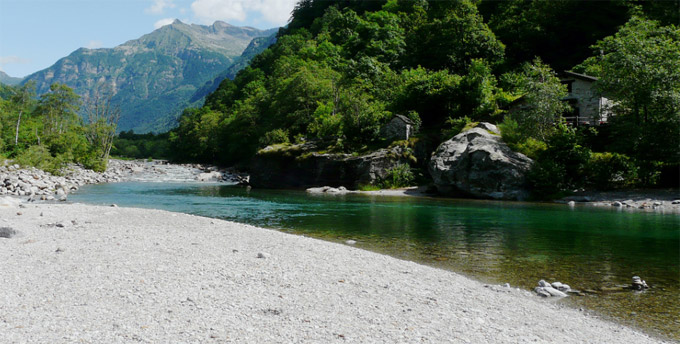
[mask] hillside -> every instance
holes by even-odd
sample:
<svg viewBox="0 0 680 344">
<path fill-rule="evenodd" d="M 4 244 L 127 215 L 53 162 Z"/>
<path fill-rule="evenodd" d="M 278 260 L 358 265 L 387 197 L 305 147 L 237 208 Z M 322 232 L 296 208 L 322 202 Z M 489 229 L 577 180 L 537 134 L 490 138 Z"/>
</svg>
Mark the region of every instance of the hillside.
<svg viewBox="0 0 680 344">
<path fill-rule="evenodd" d="M 121 105 L 122 114 L 119 124 L 119 131 L 132 129 L 137 132 L 164 131 L 174 126 L 174 119 L 188 103 L 189 99 L 199 88 L 232 65 L 254 38 L 270 36 L 277 29 L 261 30 L 248 27 L 237 27 L 218 21 L 211 26 L 191 25 L 175 20 L 172 24 L 159 28 L 151 33 L 113 48 L 97 49 L 81 48 L 56 62 L 53 66 L 25 77 L 23 83 L 35 80 L 38 94 L 46 92 L 52 83 L 63 83 L 74 89 L 77 94 L 86 97 L 96 92 L 111 89 L 114 103 Z"/>
<path fill-rule="evenodd" d="M 22 78 L 12 77 L 2 71 L 0 71 L 0 83 L 8 85 L 16 85 L 22 82 Z"/>
</svg>

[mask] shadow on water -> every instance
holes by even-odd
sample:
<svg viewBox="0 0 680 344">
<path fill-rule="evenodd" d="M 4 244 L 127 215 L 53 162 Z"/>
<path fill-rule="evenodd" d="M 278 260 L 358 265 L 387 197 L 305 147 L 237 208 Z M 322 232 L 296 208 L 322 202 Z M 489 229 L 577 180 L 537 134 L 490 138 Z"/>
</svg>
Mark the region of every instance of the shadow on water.
<svg viewBox="0 0 680 344">
<path fill-rule="evenodd" d="M 576 306 L 583 306 L 628 324 L 675 339 L 680 338 L 680 216 L 651 213 L 638 213 L 586 207 L 572 209 L 563 205 L 445 199 L 355 195 L 309 195 L 302 191 L 278 190 L 252 190 L 221 184 L 202 184 L 134 183 L 88 185 L 70 197 L 71 201 L 95 204 L 117 204 L 123 206 L 153 208 L 213 217 L 337 241 L 355 239 L 359 247 L 434 266 L 460 272 L 490 283 L 508 283 L 531 290 L 540 279 L 565 282 L 576 289 L 592 291 L 585 296 L 571 297 L 564 301 Z M 641 294 L 626 290 L 613 292 L 617 286 L 629 284 L 633 275 L 639 275 L 653 287 Z"/>
</svg>

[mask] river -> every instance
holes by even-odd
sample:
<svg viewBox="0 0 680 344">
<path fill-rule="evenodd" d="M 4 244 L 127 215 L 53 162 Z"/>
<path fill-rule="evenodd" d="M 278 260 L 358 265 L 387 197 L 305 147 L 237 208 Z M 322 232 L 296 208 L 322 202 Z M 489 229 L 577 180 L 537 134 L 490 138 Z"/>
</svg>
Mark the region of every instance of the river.
<svg viewBox="0 0 680 344">
<path fill-rule="evenodd" d="M 569 207 L 565 205 L 471 200 L 355 195 L 309 195 L 302 191 L 278 190 L 252 190 L 225 184 L 125 182 L 85 186 L 68 198 L 74 202 L 160 209 L 218 218 L 341 242 L 350 239 L 358 241 L 355 246 L 401 258 L 462 273 L 487 283 L 506 284 L 531 290 L 542 279 L 569 284 L 573 289 L 587 291 L 584 296 L 572 296 L 558 301 L 651 332 L 680 341 L 680 216 L 587 207 Z M 652 287 L 642 293 L 619 287 L 629 285 L 634 275 L 640 276 Z"/>
</svg>

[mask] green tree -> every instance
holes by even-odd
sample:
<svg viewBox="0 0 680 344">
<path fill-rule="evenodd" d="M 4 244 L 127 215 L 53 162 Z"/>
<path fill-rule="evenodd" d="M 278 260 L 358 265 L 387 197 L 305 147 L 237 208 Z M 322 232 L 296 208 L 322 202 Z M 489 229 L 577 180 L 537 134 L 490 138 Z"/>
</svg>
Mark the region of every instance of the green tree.
<svg viewBox="0 0 680 344">
<path fill-rule="evenodd" d="M 15 93 L 11 96 L 10 100 L 14 105 L 17 108 L 13 110 L 17 112 L 17 117 L 14 141 L 14 145 L 17 146 L 19 139 L 19 135 L 21 124 L 22 115 L 25 113 L 28 114 L 32 109 L 34 103 L 35 93 L 35 82 L 31 81 L 16 89 Z"/>
<path fill-rule="evenodd" d="M 579 68 L 600 77 L 597 83 L 598 89 L 614 102 L 612 123 L 613 131 L 613 148 L 620 152 L 634 157 L 642 161 L 655 161 L 676 162 L 680 159 L 680 28 L 673 26 L 661 26 L 658 22 L 639 17 L 634 17 L 615 34 L 602 40 L 592 47 L 596 55 L 586 60 Z"/>
<path fill-rule="evenodd" d="M 63 84 L 55 83 L 50 86 L 50 91 L 44 94 L 40 98 L 38 112 L 42 118 L 43 126 L 43 135 L 47 141 L 55 136 L 60 135 L 65 133 L 74 127 L 80 125 L 80 118 L 78 115 L 81 103 L 80 97 L 70 88 Z"/>
<path fill-rule="evenodd" d="M 531 63 L 525 63 L 520 73 L 511 73 L 504 75 L 505 79 L 516 91 L 521 97 L 518 101 L 519 105 L 516 110 L 512 111 L 509 116 L 519 124 L 520 131 L 525 138 L 532 138 L 544 141 L 550 134 L 563 113 L 568 110 L 568 105 L 561 100 L 567 95 L 567 88 L 560 81 L 553 70 L 538 58 Z"/>
</svg>

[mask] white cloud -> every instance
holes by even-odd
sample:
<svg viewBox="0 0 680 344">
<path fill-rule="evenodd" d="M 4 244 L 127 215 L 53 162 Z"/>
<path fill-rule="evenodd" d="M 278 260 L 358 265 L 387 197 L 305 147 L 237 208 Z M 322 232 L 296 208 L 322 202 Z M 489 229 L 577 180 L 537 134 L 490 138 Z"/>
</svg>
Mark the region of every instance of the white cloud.
<svg viewBox="0 0 680 344">
<path fill-rule="evenodd" d="M 92 40 L 87 44 L 86 48 L 90 49 L 94 49 L 101 48 L 103 45 L 104 44 L 100 41 L 96 40 Z"/>
<path fill-rule="evenodd" d="M 154 23 L 154 28 L 157 29 L 158 29 L 166 25 L 172 24 L 173 23 L 175 19 L 173 18 L 163 18 L 165 19 L 158 20 L 158 21 Z"/>
<path fill-rule="evenodd" d="M 230 21 L 245 21 L 248 16 L 251 12 L 259 13 L 265 21 L 277 26 L 282 26 L 286 24 L 295 5 L 298 0 L 196 0 L 190 5 L 194 14 L 201 22 L 209 24 L 217 20 Z"/>
<path fill-rule="evenodd" d="M 1 56 L 0 59 L 0 65 L 15 64 L 26 64 L 30 63 L 30 60 L 17 56 Z"/>
<path fill-rule="evenodd" d="M 148 8 L 145 10 L 147 13 L 158 14 L 162 14 L 166 8 L 173 8 L 175 7 L 174 0 L 153 0 L 153 4 Z"/>
</svg>

